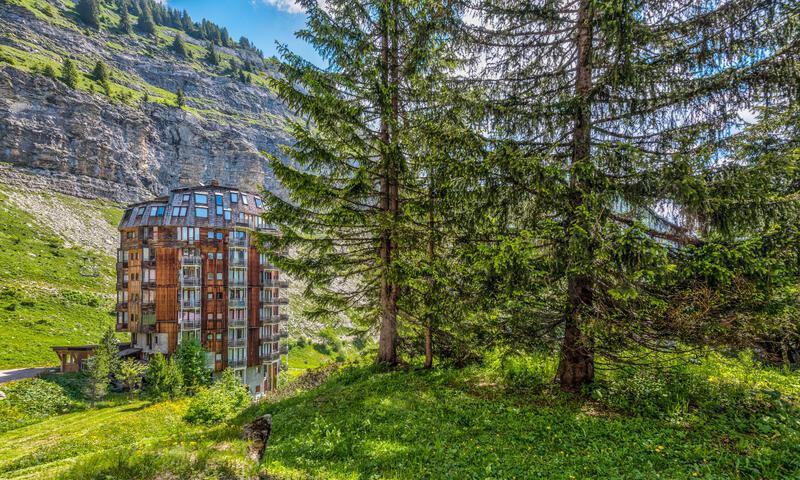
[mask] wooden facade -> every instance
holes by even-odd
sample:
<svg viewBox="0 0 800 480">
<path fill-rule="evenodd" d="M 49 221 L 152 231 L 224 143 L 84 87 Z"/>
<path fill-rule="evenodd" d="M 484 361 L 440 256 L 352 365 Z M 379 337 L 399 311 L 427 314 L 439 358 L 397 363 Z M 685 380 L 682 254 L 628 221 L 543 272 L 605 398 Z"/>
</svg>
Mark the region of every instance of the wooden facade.
<svg viewBox="0 0 800 480">
<path fill-rule="evenodd" d="M 280 364 L 279 332 L 286 317 L 274 300 L 281 297 L 281 289 L 274 286 L 281 273 L 265 262 L 257 247 L 258 231 L 275 230 L 262 222 L 263 203 L 257 195 L 214 184 L 174 190 L 167 196 L 128 206 L 119 227 L 117 331 L 131 332 L 133 345 L 142 349 L 144 357 L 160 352 L 169 355 L 175 352 L 182 340 L 195 337 L 200 340 L 215 371 L 230 367 L 258 394 L 275 387 Z"/>
</svg>

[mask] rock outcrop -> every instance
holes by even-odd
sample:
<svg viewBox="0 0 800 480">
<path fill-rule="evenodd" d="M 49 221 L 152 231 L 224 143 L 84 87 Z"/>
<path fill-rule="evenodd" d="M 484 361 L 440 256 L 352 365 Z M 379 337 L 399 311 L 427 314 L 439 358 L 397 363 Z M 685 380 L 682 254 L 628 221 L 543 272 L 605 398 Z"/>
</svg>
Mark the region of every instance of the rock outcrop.
<svg viewBox="0 0 800 480">
<path fill-rule="evenodd" d="M 141 102 L 134 105 L 97 93 L 71 89 L 62 83 L 10 62 L 0 63 L 0 161 L 41 177 L 42 183 L 57 191 L 85 197 L 97 196 L 126 202 L 164 193 L 177 186 L 214 180 L 248 189 L 277 188 L 268 164 L 261 152 L 279 153 L 278 145 L 292 142 L 282 124 L 289 113 L 266 86 L 239 82 L 227 76 L 210 73 L 197 63 L 178 59 L 163 47 L 146 42 L 140 37 L 87 30 L 77 25 L 72 28 L 42 19 L 22 7 L 3 2 L 0 6 L 0 45 L 6 45 L 35 59 L 46 57 L 54 61 L 67 57 L 76 58 L 86 74 L 87 66 L 100 59 L 118 73 L 111 79 L 135 91 L 150 87 L 172 92 L 181 87 L 188 97 L 186 110 L 155 102 Z M 241 58 L 254 54 L 247 51 L 222 49 Z"/>
</svg>

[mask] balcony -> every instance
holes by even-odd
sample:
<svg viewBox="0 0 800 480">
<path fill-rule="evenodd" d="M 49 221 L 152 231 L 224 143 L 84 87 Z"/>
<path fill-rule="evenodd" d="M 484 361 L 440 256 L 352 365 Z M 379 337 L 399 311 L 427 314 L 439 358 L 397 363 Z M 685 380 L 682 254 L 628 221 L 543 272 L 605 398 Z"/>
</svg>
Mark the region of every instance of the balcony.
<svg viewBox="0 0 800 480">
<path fill-rule="evenodd" d="M 266 344 L 275 342 L 277 340 L 277 336 L 270 333 L 261 336 L 259 340 L 260 344 Z"/>
<path fill-rule="evenodd" d="M 288 354 L 288 345 L 281 345 L 279 350 L 280 354 L 284 355 Z"/>
<path fill-rule="evenodd" d="M 288 280 L 268 279 L 264 279 L 263 286 L 267 288 L 288 288 Z"/>
<path fill-rule="evenodd" d="M 270 352 L 272 353 L 268 353 L 261 356 L 262 361 L 267 362 L 271 362 L 280 360 L 280 353 L 278 352 Z"/>
<path fill-rule="evenodd" d="M 235 279 L 230 279 L 228 280 L 228 284 L 229 286 L 240 287 L 246 287 L 247 285 L 247 280 L 242 278 L 233 278 Z"/>
<path fill-rule="evenodd" d="M 180 305 L 182 309 L 195 309 L 200 308 L 201 304 L 200 299 L 191 299 L 189 300 L 182 300 L 180 301 Z"/>
<path fill-rule="evenodd" d="M 282 297 L 271 297 L 273 298 L 261 299 L 260 302 L 261 304 L 266 305 L 272 306 L 281 305 L 288 305 L 288 298 Z"/>
<path fill-rule="evenodd" d="M 152 279 L 153 280 L 143 280 L 141 283 L 142 288 L 156 288 L 157 285 L 156 280 Z"/>
<path fill-rule="evenodd" d="M 115 331 L 120 332 L 124 332 L 128 331 L 129 327 L 129 324 L 127 323 L 117 323 L 116 326 Z"/>
<path fill-rule="evenodd" d="M 129 265 L 129 261 L 127 260 L 123 260 L 125 261 L 118 261 L 117 264 L 117 269 L 123 268 L 127 268 Z"/>
<path fill-rule="evenodd" d="M 116 310 L 119 311 L 124 311 L 128 309 L 128 303 L 127 301 L 125 302 L 118 302 L 116 306 Z"/>
<path fill-rule="evenodd" d="M 251 226 L 249 221 L 245 220 L 238 220 L 238 219 L 234 222 L 236 226 L 238 226 L 248 228 L 252 227 Z"/>
<path fill-rule="evenodd" d="M 279 322 L 284 323 L 284 322 L 288 322 L 289 316 L 289 315 L 285 313 L 278 315 L 279 319 Z"/>
<path fill-rule="evenodd" d="M 259 266 L 261 270 L 277 270 L 278 268 L 274 265 L 270 263 L 260 263 Z"/>
<path fill-rule="evenodd" d="M 200 266 L 202 263 L 202 258 L 199 256 L 185 256 L 181 257 L 181 264 L 185 266 L 188 265 L 195 266 Z"/>
<path fill-rule="evenodd" d="M 193 321 L 187 321 L 185 320 L 180 322 L 181 329 L 184 330 L 197 330 L 201 329 L 201 321 L 197 320 Z"/>
<path fill-rule="evenodd" d="M 288 332 L 289 331 L 281 329 L 277 334 L 276 337 L 280 339 L 284 339 L 288 338 Z"/>
<path fill-rule="evenodd" d="M 247 362 L 246 359 L 231 360 L 229 359 L 227 363 L 228 367 L 235 368 L 240 368 L 245 367 Z"/>
<path fill-rule="evenodd" d="M 156 262 L 156 261 L 155 257 L 153 257 L 148 259 L 144 259 L 141 261 L 141 265 L 150 267 L 155 266 Z"/>
<path fill-rule="evenodd" d="M 247 325 L 247 320 L 245 319 L 231 319 L 233 320 L 228 320 L 228 326 L 229 328 L 234 327 L 239 327 L 239 328 L 248 326 Z"/>
<path fill-rule="evenodd" d="M 245 299 L 229 299 L 228 302 L 228 307 L 231 308 L 246 308 L 247 303 Z"/>
<path fill-rule="evenodd" d="M 141 307 L 141 311 L 144 313 L 154 313 L 155 311 L 155 304 L 152 300 L 147 302 L 142 302 Z"/>
<path fill-rule="evenodd" d="M 234 248 L 246 248 L 250 245 L 247 238 L 231 238 L 233 239 L 229 239 L 229 247 Z"/>
<path fill-rule="evenodd" d="M 201 278 L 197 276 L 183 276 L 179 278 L 179 279 L 182 286 L 186 286 L 190 287 L 195 286 L 201 286 L 202 282 Z"/>
<path fill-rule="evenodd" d="M 229 337 L 228 342 L 228 346 L 229 348 L 234 347 L 243 347 L 247 345 L 247 340 L 246 338 L 242 338 L 230 339 Z"/>
<path fill-rule="evenodd" d="M 278 323 L 278 316 L 271 315 L 267 314 L 259 316 L 259 320 L 261 323 L 270 324 Z"/>
<path fill-rule="evenodd" d="M 234 267 L 246 267 L 247 265 L 247 259 L 242 256 L 235 256 L 231 255 L 229 259 L 229 266 Z"/>
<path fill-rule="evenodd" d="M 261 225 L 257 225 L 256 230 L 260 232 L 277 232 L 277 229 L 275 225 L 269 224 L 259 224 Z"/>
</svg>

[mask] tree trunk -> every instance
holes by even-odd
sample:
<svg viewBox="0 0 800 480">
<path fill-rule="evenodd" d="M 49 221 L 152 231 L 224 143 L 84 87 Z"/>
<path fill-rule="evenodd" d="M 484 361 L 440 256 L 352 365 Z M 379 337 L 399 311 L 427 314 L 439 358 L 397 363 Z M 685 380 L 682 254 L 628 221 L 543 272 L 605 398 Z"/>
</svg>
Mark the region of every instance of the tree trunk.
<svg viewBox="0 0 800 480">
<path fill-rule="evenodd" d="M 397 221 L 399 202 L 398 196 L 397 153 L 394 147 L 393 131 L 396 127 L 398 102 L 396 90 L 392 85 L 396 80 L 397 68 L 395 35 L 391 35 L 392 42 L 390 45 L 389 18 L 389 8 L 381 10 L 381 35 L 382 81 L 392 94 L 389 104 L 382 99 L 380 107 L 382 111 L 380 127 L 380 136 L 383 144 L 381 150 L 383 172 L 380 180 L 381 210 L 386 216 L 387 223 L 381 231 L 380 261 L 382 265 L 380 301 L 381 305 L 381 320 L 378 359 L 378 363 L 396 365 L 398 361 L 396 352 L 397 338 L 397 311 L 398 287 L 392 271 L 392 267 L 395 246 L 395 225 Z"/>
<path fill-rule="evenodd" d="M 571 273 L 568 279 L 568 302 L 564 321 L 565 329 L 557 375 L 562 391 L 577 392 L 584 385 L 592 382 L 594 374 L 594 358 L 591 340 L 585 336 L 581 330 L 581 326 L 586 310 L 591 307 L 593 282 L 591 278 L 585 275 Z M 581 162 L 589 161 L 591 144 L 591 121 L 590 97 L 592 86 L 592 16 L 590 0 L 580 0 L 578 15 L 576 83 L 575 91 L 578 102 L 575 113 L 571 167 L 575 167 Z M 571 234 L 572 222 L 578 219 L 580 207 L 584 206 L 583 189 L 580 168 L 571 168 L 570 172 L 569 194 L 571 213 L 567 218 L 565 227 L 568 239 Z M 590 243 L 582 253 L 582 264 L 578 267 L 589 271 L 594 249 Z M 593 225 L 582 225 L 586 231 L 592 231 Z M 574 256 L 576 252 L 567 251 L 567 253 Z M 574 245 L 574 241 L 567 244 Z"/>
</svg>

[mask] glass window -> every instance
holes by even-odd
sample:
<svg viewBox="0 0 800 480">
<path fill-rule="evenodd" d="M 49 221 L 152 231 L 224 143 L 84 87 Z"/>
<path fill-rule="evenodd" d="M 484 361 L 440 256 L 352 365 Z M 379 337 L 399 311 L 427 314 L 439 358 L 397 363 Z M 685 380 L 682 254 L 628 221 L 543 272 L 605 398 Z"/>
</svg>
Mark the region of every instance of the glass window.
<svg viewBox="0 0 800 480">
<path fill-rule="evenodd" d="M 215 213 L 220 216 L 223 215 L 223 208 L 221 205 L 217 205 L 215 209 Z"/>
<path fill-rule="evenodd" d="M 237 192 L 230 192 L 230 201 L 233 203 L 238 203 L 238 199 L 239 195 Z"/>
<path fill-rule="evenodd" d="M 145 211 L 146 211 L 146 207 L 144 206 L 142 206 L 137 209 L 137 216 L 141 216 L 144 215 Z"/>
<path fill-rule="evenodd" d="M 263 203 L 261 198 L 259 197 L 256 197 L 254 198 L 257 209 L 258 208 L 263 208 Z"/>
<path fill-rule="evenodd" d="M 195 193 L 195 203 L 198 204 L 207 204 L 208 202 L 208 195 L 203 193 Z"/>
<path fill-rule="evenodd" d="M 209 260 L 213 260 L 214 258 L 214 254 L 213 252 L 209 252 L 208 254 L 208 258 Z"/>
<path fill-rule="evenodd" d="M 222 260 L 223 258 L 223 254 L 221 252 L 217 252 L 216 255 L 216 259 L 218 260 Z"/>
<path fill-rule="evenodd" d="M 195 210 L 195 216 L 198 218 L 208 218 L 208 208 L 206 207 L 196 207 Z"/>
<path fill-rule="evenodd" d="M 125 212 L 123 220 L 128 220 L 130 217 L 132 213 L 132 209 L 127 209 Z"/>
<path fill-rule="evenodd" d="M 223 239 L 223 235 L 222 232 L 217 232 L 216 235 L 216 239 L 221 240 Z"/>
<path fill-rule="evenodd" d="M 246 194 L 241 194 L 241 198 L 244 205 L 248 205 L 248 198 Z"/>
<path fill-rule="evenodd" d="M 164 215 L 165 207 L 163 206 L 152 206 L 150 212 L 150 216 L 153 217 L 163 217 Z"/>
<path fill-rule="evenodd" d="M 190 194 L 188 193 L 184 193 L 182 196 L 182 201 L 185 202 L 189 202 L 190 198 Z"/>
<path fill-rule="evenodd" d="M 221 280 L 223 279 L 223 275 L 222 272 L 217 272 L 216 274 L 216 278 L 217 280 Z M 219 298 L 223 298 L 220 296 L 222 295 L 220 292 L 219 297 Z"/>
<path fill-rule="evenodd" d="M 232 217 L 232 215 L 231 210 L 227 210 L 227 208 L 224 212 L 224 219 L 228 221 L 230 221 Z"/>
<path fill-rule="evenodd" d="M 173 207 L 172 210 L 172 216 L 180 216 L 180 213 L 181 207 Z"/>
<path fill-rule="evenodd" d="M 218 206 L 222 206 L 223 204 L 223 195 L 221 194 L 215 194 L 215 204 Z"/>
</svg>

